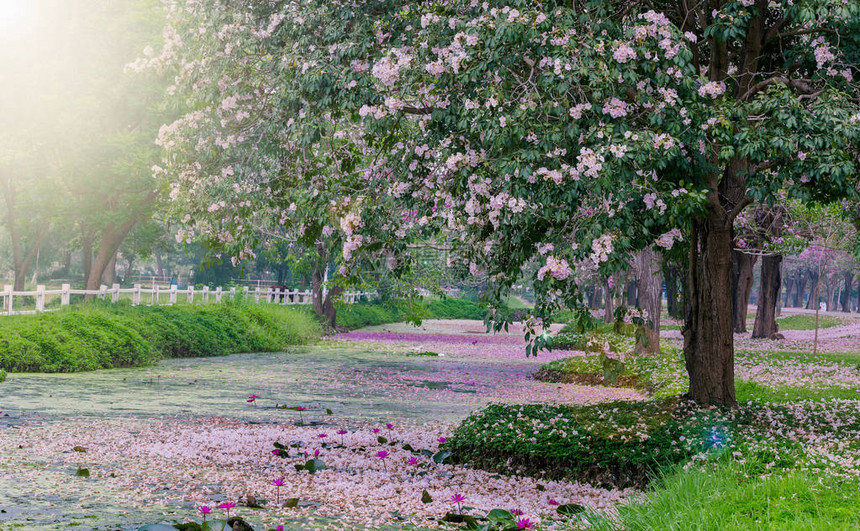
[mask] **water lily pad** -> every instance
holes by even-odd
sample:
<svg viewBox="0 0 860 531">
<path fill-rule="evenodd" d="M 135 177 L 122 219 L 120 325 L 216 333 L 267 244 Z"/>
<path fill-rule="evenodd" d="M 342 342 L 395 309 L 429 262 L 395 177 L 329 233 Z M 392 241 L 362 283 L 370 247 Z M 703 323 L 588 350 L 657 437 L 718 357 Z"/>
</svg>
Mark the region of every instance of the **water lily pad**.
<svg viewBox="0 0 860 531">
<path fill-rule="evenodd" d="M 75 473 L 75 476 L 87 478 L 91 477 L 90 476 L 90 472 L 88 468 L 78 468 Z"/>
<path fill-rule="evenodd" d="M 448 459 L 449 459 L 452 454 L 451 450 L 442 450 L 434 454 L 432 458 L 435 463 L 439 464 L 443 464 Z"/>
<path fill-rule="evenodd" d="M 148 524 L 139 528 L 138 531 L 177 531 L 176 527 L 172 525 L 162 524 Z"/>
<path fill-rule="evenodd" d="M 294 508 L 298 507 L 299 503 L 299 498 L 289 498 L 291 499 L 287 499 L 284 503 L 284 507 L 289 508 Z"/>
</svg>

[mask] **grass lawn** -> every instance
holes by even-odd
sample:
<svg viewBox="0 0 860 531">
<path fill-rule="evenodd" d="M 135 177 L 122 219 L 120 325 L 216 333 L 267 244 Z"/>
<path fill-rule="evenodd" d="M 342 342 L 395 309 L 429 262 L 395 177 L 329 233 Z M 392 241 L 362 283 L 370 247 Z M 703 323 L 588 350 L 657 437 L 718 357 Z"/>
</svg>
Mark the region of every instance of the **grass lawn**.
<svg viewBox="0 0 860 531">
<path fill-rule="evenodd" d="M 781 318 L 776 320 L 780 330 L 813 330 L 815 327 L 815 314 L 797 314 Z M 823 329 L 838 326 L 843 324 L 843 319 L 835 316 L 825 315 L 819 315 L 818 328 Z"/>
</svg>

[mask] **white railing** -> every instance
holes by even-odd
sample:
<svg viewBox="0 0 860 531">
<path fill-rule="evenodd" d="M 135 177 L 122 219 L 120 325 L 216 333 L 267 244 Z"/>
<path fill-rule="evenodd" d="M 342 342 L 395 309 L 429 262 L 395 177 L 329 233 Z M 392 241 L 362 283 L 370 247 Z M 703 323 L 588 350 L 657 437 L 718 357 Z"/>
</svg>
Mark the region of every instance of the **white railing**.
<svg viewBox="0 0 860 531">
<path fill-rule="evenodd" d="M 60 289 L 47 290 L 43 285 L 38 285 L 35 291 L 13 291 L 13 286 L 6 285 L 0 295 L 2 302 L 0 315 L 9 315 L 34 314 L 52 310 L 46 307 L 46 297 L 60 297 L 60 307 L 71 305 L 72 295 L 95 296 L 102 300 L 119 301 L 122 294 L 130 295 L 132 305 L 160 305 L 165 303 L 161 300 L 166 298 L 168 305 L 176 304 L 180 296 L 184 296 L 187 303 L 193 304 L 198 297 L 204 303 L 212 301 L 218 303 L 224 300 L 234 300 L 238 296 L 246 300 L 284 305 L 306 305 L 312 303 L 312 291 L 284 290 L 271 287 L 244 287 L 238 290 L 234 287 L 224 291 L 220 286 L 213 290 L 205 285 L 200 291 L 191 286 L 185 289 L 178 289 L 176 285 L 162 286 L 154 284 L 150 287 L 143 287 L 140 283 L 131 288 L 120 288 L 119 283 L 109 287 L 103 285 L 97 290 L 74 289 L 68 284 L 63 284 Z M 349 291 L 343 293 L 340 298 L 343 302 L 351 304 L 377 297 L 377 292 L 363 292 Z M 15 297 L 35 297 L 35 309 L 30 310 L 16 311 Z"/>
</svg>

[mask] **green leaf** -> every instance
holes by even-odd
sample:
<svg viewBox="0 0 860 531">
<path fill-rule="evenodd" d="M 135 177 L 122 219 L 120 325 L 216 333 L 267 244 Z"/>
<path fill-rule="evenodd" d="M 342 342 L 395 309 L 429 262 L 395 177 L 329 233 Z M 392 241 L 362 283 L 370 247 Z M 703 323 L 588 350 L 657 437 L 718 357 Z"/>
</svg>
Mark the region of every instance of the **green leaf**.
<svg viewBox="0 0 860 531">
<path fill-rule="evenodd" d="M 448 450 L 442 450 L 433 455 L 432 459 L 435 463 L 440 464 L 444 463 L 452 455 L 452 451 Z"/>
<path fill-rule="evenodd" d="M 432 503 L 433 500 L 427 490 L 423 490 L 421 497 L 421 501 L 425 504 Z"/>
</svg>

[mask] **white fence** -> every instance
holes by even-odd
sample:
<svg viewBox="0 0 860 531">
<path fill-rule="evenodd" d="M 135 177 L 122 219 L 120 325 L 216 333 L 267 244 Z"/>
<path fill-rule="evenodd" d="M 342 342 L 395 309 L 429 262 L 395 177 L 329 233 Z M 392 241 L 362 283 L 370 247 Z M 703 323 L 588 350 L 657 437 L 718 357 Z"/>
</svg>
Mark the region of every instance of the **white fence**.
<svg viewBox="0 0 860 531">
<path fill-rule="evenodd" d="M 122 294 L 130 295 L 132 305 L 147 304 L 147 305 L 176 304 L 182 296 L 186 302 L 192 304 L 196 299 L 206 303 L 211 301 L 219 303 L 226 299 L 233 300 L 239 295 L 246 300 L 252 299 L 257 303 L 263 302 L 284 305 L 306 305 L 312 303 L 312 291 L 284 290 L 271 287 L 242 288 L 238 290 L 234 287 L 226 291 L 219 287 L 213 290 L 205 285 L 200 291 L 191 286 L 185 289 L 178 289 L 176 285 L 166 286 L 153 285 L 147 289 L 140 284 L 135 284 L 133 288 L 120 288 L 118 283 L 109 288 L 103 284 L 98 290 L 89 290 L 71 289 L 70 284 L 63 284 L 61 289 L 48 290 L 45 286 L 39 285 L 35 291 L 13 291 L 13 286 L 6 285 L 0 295 L 3 303 L 0 315 L 29 314 L 51 311 L 51 307 L 46 309 L 46 298 L 59 296 L 60 307 L 71 305 L 72 295 L 95 296 L 102 300 L 119 301 Z M 344 302 L 351 304 L 377 297 L 377 292 L 359 292 L 349 291 L 342 294 L 340 298 Z M 35 297 L 35 309 L 16 311 L 15 297 Z"/>
</svg>

